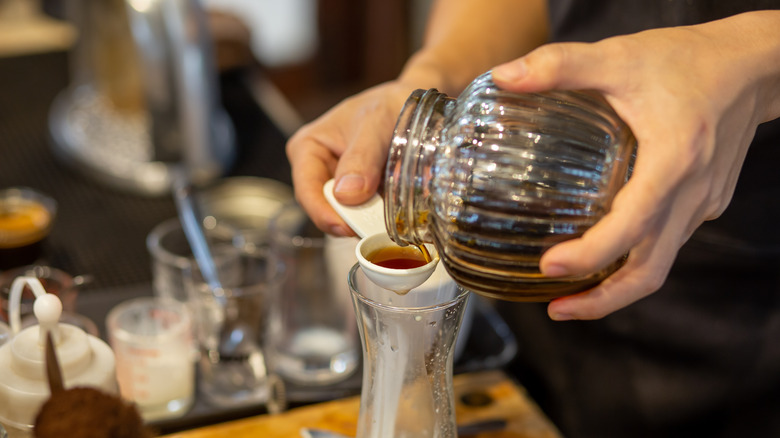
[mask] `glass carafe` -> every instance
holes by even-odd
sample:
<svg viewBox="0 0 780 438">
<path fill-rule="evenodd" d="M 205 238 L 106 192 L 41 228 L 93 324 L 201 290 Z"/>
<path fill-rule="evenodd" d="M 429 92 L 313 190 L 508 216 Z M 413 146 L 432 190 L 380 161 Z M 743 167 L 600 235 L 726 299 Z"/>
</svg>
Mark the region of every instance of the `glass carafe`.
<svg viewBox="0 0 780 438">
<path fill-rule="evenodd" d="M 554 244 L 580 236 L 608 212 L 615 194 L 629 178 L 636 142 L 630 130 L 600 95 L 585 91 L 554 91 L 535 94 L 520 94 L 501 90 L 494 85 L 490 73 L 478 77 L 456 100 L 434 89 L 415 91 L 408 99 L 398 119 L 388 157 L 385 185 L 385 226 L 394 241 L 402 245 L 433 242 L 451 276 L 463 287 L 486 296 L 515 301 L 543 301 L 592 288 L 623 264 L 624 256 L 596 274 L 555 278 L 543 276 L 538 268 L 541 255 Z"/>
<path fill-rule="evenodd" d="M 442 270 L 440 275 L 433 275 L 426 283 L 404 295 L 379 287 L 367 278 L 357 263 L 349 272 L 349 281 L 363 347 L 363 376 L 357 438 L 457 438 L 453 385 L 452 381 L 454 345 L 460 328 L 469 293 L 450 280 Z"/>
</svg>

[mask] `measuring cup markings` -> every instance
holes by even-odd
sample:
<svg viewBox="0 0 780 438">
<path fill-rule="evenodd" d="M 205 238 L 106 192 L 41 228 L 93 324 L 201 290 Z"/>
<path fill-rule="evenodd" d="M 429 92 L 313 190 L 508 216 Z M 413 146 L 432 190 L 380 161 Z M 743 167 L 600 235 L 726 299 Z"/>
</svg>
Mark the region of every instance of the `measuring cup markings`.
<svg viewBox="0 0 780 438">
<path fill-rule="evenodd" d="M 118 359 L 117 375 L 123 397 L 137 403 L 145 419 L 150 420 L 180 415 L 191 405 L 194 395 L 194 363 L 191 320 L 188 307 L 181 302 L 151 297 L 143 297 L 119 305 L 108 314 L 107 323 L 110 338 Z"/>
</svg>

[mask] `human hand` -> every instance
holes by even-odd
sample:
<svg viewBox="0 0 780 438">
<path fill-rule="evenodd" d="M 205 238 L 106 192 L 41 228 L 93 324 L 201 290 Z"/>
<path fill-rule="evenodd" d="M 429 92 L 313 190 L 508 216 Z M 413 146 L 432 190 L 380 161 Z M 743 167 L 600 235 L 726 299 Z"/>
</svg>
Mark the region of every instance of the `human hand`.
<svg viewBox="0 0 780 438">
<path fill-rule="evenodd" d="M 357 205 L 366 201 L 376 192 L 381 180 L 394 126 L 403 104 L 413 89 L 399 82 L 389 82 L 374 87 L 347 99 L 316 120 L 301 128 L 287 143 L 287 155 L 291 165 L 296 198 L 315 224 L 322 230 L 338 236 L 354 236 L 355 234 L 326 201 L 322 192 L 323 184 L 332 177 L 336 180 L 334 195 L 341 202 L 347 205 Z"/>
<path fill-rule="evenodd" d="M 664 283 L 679 249 L 702 222 L 718 217 L 729 204 L 747 151 L 758 124 L 778 117 L 778 66 L 780 15 L 774 11 L 738 15 L 727 19 L 691 27 L 661 29 L 608 39 L 593 44 L 569 43 L 544 46 L 522 58 L 494 68 L 493 78 L 498 87 L 521 92 L 531 92 L 552 89 L 593 89 L 601 92 L 633 131 L 638 141 L 637 157 L 632 177 L 618 194 L 609 213 L 581 237 L 556 245 L 543 255 L 540 268 L 546 276 L 594 273 L 630 251 L 626 264 L 598 286 L 588 291 L 554 300 L 548 307 L 549 316 L 555 320 L 600 318 L 656 291 Z"/>
</svg>

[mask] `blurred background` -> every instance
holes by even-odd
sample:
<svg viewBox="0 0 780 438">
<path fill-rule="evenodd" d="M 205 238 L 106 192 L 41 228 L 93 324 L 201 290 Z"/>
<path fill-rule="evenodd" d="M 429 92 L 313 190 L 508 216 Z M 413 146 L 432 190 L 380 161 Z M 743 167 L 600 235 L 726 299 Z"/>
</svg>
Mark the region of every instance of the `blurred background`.
<svg viewBox="0 0 780 438">
<path fill-rule="evenodd" d="M 261 70 L 269 77 L 305 120 L 311 120 L 333 104 L 361 89 L 395 77 L 408 56 L 420 43 L 430 0 L 402 0 L 389 2 L 381 0 L 202 0 L 201 5 L 211 14 L 211 30 L 216 41 L 222 68 L 249 67 Z M 74 5 L 89 3 L 84 1 L 46 0 L 1 0 L 0 5 L 0 57 L 23 56 L 42 52 L 70 50 L 79 36 L 78 24 L 72 21 Z"/>
<path fill-rule="evenodd" d="M 28 186 L 52 197 L 60 204 L 50 239 L 46 241 L 42 261 L 73 274 L 90 274 L 94 280 L 84 287 L 87 291 L 150 282 L 149 259 L 143 240 L 154 225 L 177 214 L 171 197 L 156 191 L 152 196 L 106 183 L 91 173 L 118 173 L 112 160 L 130 150 L 125 141 L 140 135 L 132 127 L 139 123 L 132 110 L 146 105 L 158 95 L 169 94 L 174 82 L 145 84 L 147 102 L 139 101 L 139 51 L 129 39 L 128 9 L 143 10 L 159 4 L 195 4 L 205 11 L 218 87 L 217 98 L 234 126 L 236 155 L 220 176 L 268 177 L 290 185 L 289 167 L 284 152 L 285 141 L 300 125 L 315 118 L 346 97 L 369 86 L 394 78 L 411 52 L 420 44 L 430 0 L 219 0 L 159 2 L 152 0 L 0 0 L 0 187 Z M 73 107 L 78 86 L 86 83 L 112 99 L 108 113 L 114 118 L 131 114 L 117 127 L 100 120 L 78 121 L 87 110 Z M 93 135 L 98 146 L 82 152 L 92 169 L 74 168 L 62 155 L 62 143 L 72 142 L 75 135 Z M 58 127 L 56 104 L 68 91 L 71 102 L 60 122 L 80 125 L 63 134 Z M 149 57 L 156 47 L 153 42 L 143 56 Z M 154 122 L 167 120 L 154 113 Z M 122 252 L 121 263 L 117 262 L 117 250 Z"/>
<path fill-rule="evenodd" d="M 120 302 L 155 294 L 154 230 L 178 218 L 172 180 L 184 169 L 200 193 L 196 200 L 207 217 L 232 225 L 255 246 L 266 245 L 268 225 L 280 206 L 293 200 L 290 169 L 285 153 L 286 140 L 299 128 L 350 95 L 397 76 L 409 56 L 421 45 L 430 0 L 0 0 L 0 283 L 31 266 L 59 274 L 73 290 L 72 313 L 87 320 L 90 333 L 106 337 L 106 314 Z M 517 349 L 514 338 L 494 310 L 485 304 L 475 315 L 472 330 L 481 336 L 467 345 L 455 372 L 498 368 L 510 361 Z M 156 424 L 163 431 L 174 431 L 262 412 L 255 403 L 220 409 L 198 402 L 185 416 Z M 289 403 L 310 403 L 359 393 L 361 373 L 352 373 L 346 380 L 325 386 L 287 386 Z M 19 205 L 20 194 L 29 194 L 29 215 L 48 212 L 46 222 L 21 229 L 7 206 Z M 3 315 L 8 286 L 0 284 L 0 323 Z M 354 254 L 352 248 L 334 258 L 342 262 Z M 345 281 L 343 297 L 349 296 Z"/>
<path fill-rule="evenodd" d="M 287 139 L 300 127 L 351 94 L 396 76 L 419 41 L 428 5 L 422 0 L 0 0 L 0 284 L 0 323 L 5 319 L 8 290 L 16 275 L 55 271 L 70 292 L 69 311 L 91 333 L 105 338 L 107 312 L 122 301 L 155 294 L 156 265 L 147 242 L 159 225 L 178 220 L 172 180 L 183 168 L 199 190 L 197 201 L 216 222 L 246 219 L 247 233 L 259 238 L 251 244 L 262 247 L 268 222 L 282 204 L 292 200 L 290 169 L 284 150 Z M 217 410 L 199 401 L 186 415 L 159 426 L 167 432 L 259 412 L 255 402 Z M 355 395 L 360 385 L 359 372 L 339 383 L 312 389 L 288 387 L 287 397 L 292 404 Z M 23 229 L 12 219 L 42 211 L 38 204 L 48 212 L 46 223 L 31 222 L 30 229 Z M 31 208 L 21 212 L 20 193 Z M 186 243 L 179 255 L 188 255 Z M 349 296 L 344 282 L 343 297 Z"/>
</svg>

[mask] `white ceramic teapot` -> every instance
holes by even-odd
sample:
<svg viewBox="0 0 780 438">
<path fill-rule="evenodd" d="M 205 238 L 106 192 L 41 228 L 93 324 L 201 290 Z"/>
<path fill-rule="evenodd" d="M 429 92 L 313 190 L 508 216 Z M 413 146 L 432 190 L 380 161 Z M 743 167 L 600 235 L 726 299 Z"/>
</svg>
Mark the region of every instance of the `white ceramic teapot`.
<svg viewBox="0 0 780 438">
<path fill-rule="evenodd" d="M 0 421 L 6 428 L 9 438 L 19 438 L 32 436 L 32 430 L 36 415 L 42 405 L 50 396 L 50 388 L 46 377 L 45 354 L 46 333 L 51 332 L 61 369 L 65 388 L 77 386 L 90 386 L 112 394 L 118 393 L 114 353 L 106 343 L 75 326 L 58 322 L 62 309 L 62 304 L 56 295 L 47 293 L 38 279 L 34 277 L 19 277 L 12 283 L 9 310 L 12 339 L 0 347 Z M 20 331 L 21 325 L 19 311 L 21 294 L 25 285 L 30 287 L 35 295 L 34 313 L 39 323 Z"/>
</svg>

